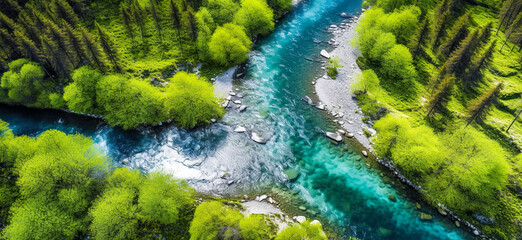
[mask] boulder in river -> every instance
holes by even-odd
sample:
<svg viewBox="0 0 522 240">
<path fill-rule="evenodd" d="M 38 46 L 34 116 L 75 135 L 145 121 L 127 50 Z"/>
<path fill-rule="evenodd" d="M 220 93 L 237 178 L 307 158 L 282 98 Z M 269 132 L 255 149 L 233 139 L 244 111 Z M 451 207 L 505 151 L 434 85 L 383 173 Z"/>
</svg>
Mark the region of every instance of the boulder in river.
<svg viewBox="0 0 522 240">
<path fill-rule="evenodd" d="M 315 107 L 320 110 L 326 110 L 326 105 L 322 104 L 323 103 L 318 103 Z"/>
<path fill-rule="evenodd" d="M 337 133 L 330 132 L 326 132 L 326 136 L 331 139 L 335 141 L 340 142 L 342 141 L 342 137 L 339 133 L 335 132 Z"/>
<path fill-rule="evenodd" d="M 349 138 L 353 138 L 354 136 L 354 134 L 352 133 L 346 133 L 345 136 Z"/>
<path fill-rule="evenodd" d="M 267 140 L 267 139 L 264 138 L 257 133 L 253 132 L 252 133 L 251 139 L 256 142 L 262 144 L 266 144 Z"/>
<path fill-rule="evenodd" d="M 312 220 L 314 221 L 310 222 L 310 225 L 317 225 L 321 226 L 321 225 L 320 221 L 316 220 Z"/>
<path fill-rule="evenodd" d="M 302 98 L 303 101 L 310 105 L 314 104 L 313 103 L 313 102 L 309 96 L 306 96 Z"/>
<path fill-rule="evenodd" d="M 325 58 L 329 59 L 330 57 L 329 53 L 325 50 L 323 50 L 325 49 L 321 50 L 320 55 Z"/>
<path fill-rule="evenodd" d="M 239 105 L 240 104 L 243 102 L 240 100 L 235 100 L 234 103 Z"/>
<path fill-rule="evenodd" d="M 238 126 L 234 129 L 234 133 L 235 132 L 241 133 L 246 132 L 246 128 L 242 126 Z"/>
<path fill-rule="evenodd" d="M 295 180 L 299 177 L 300 173 L 296 170 L 291 168 L 284 171 L 285 175 L 286 174 L 290 181 L 294 181 Z"/>
<path fill-rule="evenodd" d="M 396 202 L 397 200 L 395 195 L 391 194 L 389 194 L 388 197 L 389 200 L 393 202 Z"/>
<path fill-rule="evenodd" d="M 445 210 L 439 207 L 437 209 L 439 213 L 440 214 L 444 216 L 447 216 L 448 214 Z"/>
<path fill-rule="evenodd" d="M 247 106 L 246 105 L 242 105 L 239 107 L 239 111 L 242 112 L 246 110 L 247 108 Z"/>
<path fill-rule="evenodd" d="M 364 155 L 362 156 L 368 157 L 368 155 L 367 151 L 363 150 L 361 153 Z"/>
<path fill-rule="evenodd" d="M 420 219 L 425 221 L 430 220 L 434 219 L 433 218 L 431 215 L 426 213 L 422 212 L 420 216 Z"/>
</svg>

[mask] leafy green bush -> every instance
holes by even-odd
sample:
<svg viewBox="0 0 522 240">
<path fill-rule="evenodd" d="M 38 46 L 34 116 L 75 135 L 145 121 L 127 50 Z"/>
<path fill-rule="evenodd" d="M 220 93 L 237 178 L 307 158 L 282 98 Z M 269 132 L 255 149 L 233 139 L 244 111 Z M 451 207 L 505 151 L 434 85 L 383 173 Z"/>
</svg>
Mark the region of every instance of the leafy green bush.
<svg viewBox="0 0 522 240">
<path fill-rule="evenodd" d="M 209 50 L 211 56 L 214 61 L 222 66 L 226 67 L 239 64 L 243 62 L 247 59 L 247 54 L 251 49 L 250 45 L 252 43 L 240 26 L 233 24 L 226 24 L 222 27 L 218 27 L 212 36 L 211 40 L 208 44 Z"/>
<path fill-rule="evenodd" d="M 328 76 L 332 78 L 332 79 L 336 79 L 336 78 L 338 74 L 338 69 L 336 68 L 343 67 L 338 62 L 340 61 L 339 57 L 335 57 L 328 60 L 328 64 L 326 68 Z"/>
<path fill-rule="evenodd" d="M 238 231 L 240 221 L 244 216 L 236 210 L 225 206 L 222 203 L 213 201 L 203 203 L 197 207 L 194 216 L 190 229 L 191 239 L 194 240 L 205 240 L 218 239 L 219 235 L 224 236 L 222 235 L 230 234 L 233 232 Z"/>
<path fill-rule="evenodd" d="M 239 222 L 240 231 L 242 235 L 245 240 L 258 240 L 271 239 L 275 236 L 276 230 L 275 226 L 263 215 L 253 214 L 248 217 L 241 219 L 240 224 Z"/>
<path fill-rule="evenodd" d="M 296 239 L 305 240 L 326 240 L 327 238 L 324 232 L 320 223 L 313 224 L 312 225 L 310 221 L 306 221 L 300 224 L 295 224 L 288 227 L 283 230 L 276 236 L 275 240 L 292 240 Z"/>
</svg>

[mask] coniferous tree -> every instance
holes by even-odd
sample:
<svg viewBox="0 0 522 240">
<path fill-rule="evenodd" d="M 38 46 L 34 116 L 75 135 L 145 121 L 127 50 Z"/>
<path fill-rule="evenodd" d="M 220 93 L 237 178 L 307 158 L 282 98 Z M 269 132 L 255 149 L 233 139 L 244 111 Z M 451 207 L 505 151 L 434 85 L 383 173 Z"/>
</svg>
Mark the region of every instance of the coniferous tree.
<svg viewBox="0 0 522 240">
<path fill-rule="evenodd" d="M 131 24 L 132 22 L 131 16 L 127 8 L 123 3 L 121 3 L 120 8 L 120 14 L 126 29 L 132 40 L 133 38 L 134 40 L 134 34 L 133 29 Z"/>
<path fill-rule="evenodd" d="M 53 39 L 45 35 L 44 34 L 41 38 L 42 43 L 42 47 L 46 57 L 49 61 L 56 72 L 60 75 L 66 77 L 69 81 L 73 81 L 70 76 L 68 71 L 72 69 L 72 67 L 66 59 L 66 58 L 63 54 L 59 52 L 59 47 Z"/>
<path fill-rule="evenodd" d="M 19 31 L 15 31 L 15 37 L 21 52 L 24 57 L 31 61 L 41 63 L 41 65 L 44 61 L 43 55 L 40 49 L 38 49 L 33 41 L 26 36 L 23 32 Z"/>
<path fill-rule="evenodd" d="M 51 5 L 53 14 L 56 19 L 61 18 L 67 21 L 67 22 L 73 26 L 76 26 L 79 22 L 78 16 L 77 16 L 72 7 L 71 7 L 67 1 L 63 0 L 54 0 Z"/>
<path fill-rule="evenodd" d="M 169 5 L 169 14 L 171 18 L 174 28 L 176 28 L 178 33 L 178 38 L 181 51 L 183 51 L 183 49 L 182 38 L 180 29 L 181 27 L 181 19 L 179 9 L 177 5 L 175 4 L 173 0 L 170 0 Z"/>
<path fill-rule="evenodd" d="M 26 7 L 31 15 L 28 17 L 31 18 L 33 20 L 34 24 L 37 29 L 41 29 L 40 30 L 42 33 L 46 27 L 46 25 L 44 22 L 44 17 L 37 9 L 33 4 L 26 4 Z"/>
<path fill-rule="evenodd" d="M 421 51 L 423 46 L 428 43 L 429 39 L 430 29 L 430 25 L 431 25 L 429 17 L 425 17 L 419 26 L 416 33 L 412 38 L 409 44 L 408 45 L 408 49 L 409 47 L 413 60 Z"/>
<path fill-rule="evenodd" d="M 75 65 L 75 61 L 71 58 L 67 44 L 68 42 L 65 35 L 61 29 L 55 23 L 48 19 L 45 19 L 46 28 L 45 35 L 50 38 L 51 43 L 49 43 L 49 46 L 55 45 L 59 48 L 55 50 L 59 51 L 59 55 L 64 55 L 71 65 Z"/>
<path fill-rule="evenodd" d="M 468 66 L 474 50 L 474 41 L 477 37 L 479 35 L 478 31 L 474 31 L 473 33 L 468 35 L 459 45 L 459 46 L 451 55 L 445 63 L 448 73 L 454 73 L 457 77 L 461 77 L 464 72 Z"/>
<path fill-rule="evenodd" d="M 500 51 L 502 50 L 505 45 L 506 45 L 507 41 L 511 41 L 515 43 L 518 42 L 522 34 L 522 12 L 520 13 L 519 13 L 517 18 L 516 19 L 507 30 L 505 34 L 506 35 L 506 39 L 501 48 L 500 47 Z"/>
<path fill-rule="evenodd" d="M 481 123 L 485 119 L 488 112 L 493 104 L 495 104 L 502 88 L 504 84 L 500 83 L 494 87 L 487 91 L 481 96 L 471 102 L 468 109 L 467 119 L 466 117 L 467 122 L 466 127 L 472 122 L 477 120 Z"/>
<path fill-rule="evenodd" d="M 118 54 L 115 49 L 114 50 L 113 44 L 109 37 L 103 28 L 96 22 L 95 21 L 95 25 L 97 29 L 99 37 L 99 41 L 102 48 L 104 52 L 107 56 L 114 67 L 114 68 L 116 72 L 120 72 L 122 70 L 121 69 L 118 63 L 119 59 L 118 58 Z"/>
<path fill-rule="evenodd" d="M 477 50 L 477 49 L 481 48 L 482 45 L 488 42 L 491 36 L 492 23 L 490 22 L 481 28 L 480 27 L 479 33 L 476 39 L 473 39 L 473 51 Z"/>
<path fill-rule="evenodd" d="M 102 71 L 104 71 L 104 64 L 102 61 L 102 55 L 99 49 L 99 47 L 96 41 L 95 41 L 87 30 L 83 28 L 81 28 L 80 32 L 81 36 L 82 44 L 84 47 L 84 52 L 86 52 L 87 57 L 91 62 L 95 63 L 98 68 Z"/>
<path fill-rule="evenodd" d="M 131 5 L 132 10 L 132 14 L 134 22 L 137 24 L 140 30 L 143 39 L 144 37 L 145 39 L 145 14 L 144 10 L 141 5 L 137 0 L 134 0 Z"/>
<path fill-rule="evenodd" d="M 40 46 L 40 41 L 39 36 L 42 34 L 43 28 L 37 28 L 35 23 L 34 21 L 28 13 L 24 11 L 22 11 L 19 16 L 18 25 L 20 29 L 23 29 L 24 33 L 38 46 Z"/>
<path fill-rule="evenodd" d="M 496 44 L 496 40 L 495 39 L 483 53 L 473 59 L 469 68 L 465 75 L 462 79 L 465 89 L 470 90 L 477 86 L 480 81 L 481 81 L 483 76 L 482 73 L 483 70 L 492 59 L 494 49 Z"/>
<path fill-rule="evenodd" d="M 155 0 L 150 0 L 150 6 L 151 14 L 153 18 L 155 25 L 159 35 L 160 39 L 162 39 L 162 33 L 161 18 L 159 15 L 156 5 Z"/>
<path fill-rule="evenodd" d="M 13 60 L 20 57 L 20 55 L 19 50 L 15 47 L 17 46 L 16 41 L 12 36 L 12 35 L 8 33 L 6 29 L 0 29 L 0 47 L 4 52 L 6 56 L 9 60 Z"/>
<path fill-rule="evenodd" d="M 511 23 L 516 17 L 519 14 L 522 9 L 522 1 L 516 0 L 508 0 L 506 1 L 505 1 L 499 15 L 500 22 L 496 32 L 498 35 L 498 31 L 502 29 L 502 28 L 507 29 L 511 24 Z"/>
<path fill-rule="evenodd" d="M 468 30 L 468 26 L 470 22 L 470 11 L 458 18 L 458 19 L 448 33 L 445 42 L 443 42 L 439 48 L 441 54 L 446 57 L 457 48 L 460 42 L 466 37 L 469 32 Z"/>
<path fill-rule="evenodd" d="M 185 23 L 187 30 L 190 34 L 191 41 L 195 41 L 197 37 L 197 26 L 195 17 L 193 11 L 191 7 L 188 7 L 187 11 L 185 13 Z"/>
<path fill-rule="evenodd" d="M 445 106 L 448 101 L 449 101 L 452 94 L 453 82 L 454 84 L 455 77 L 453 76 L 447 76 L 441 83 L 437 88 L 436 90 L 430 97 L 427 104 L 428 114 L 427 112 L 427 117 L 429 117 L 432 112 L 441 112 L 446 111 L 446 107 Z"/>
<path fill-rule="evenodd" d="M 62 24 L 64 27 L 64 33 L 69 44 L 71 49 L 74 51 L 77 62 L 76 67 L 77 67 L 87 58 L 84 49 L 83 44 L 80 38 L 77 33 L 70 24 L 68 24 L 64 19 Z"/>
<path fill-rule="evenodd" d="M 15 28 L 15 24 L 13 20 L 6 15 L 0 11 L 0 29 L 5 29 L 9 31 L 7 32 L 13 33 Z"/>
</svg>

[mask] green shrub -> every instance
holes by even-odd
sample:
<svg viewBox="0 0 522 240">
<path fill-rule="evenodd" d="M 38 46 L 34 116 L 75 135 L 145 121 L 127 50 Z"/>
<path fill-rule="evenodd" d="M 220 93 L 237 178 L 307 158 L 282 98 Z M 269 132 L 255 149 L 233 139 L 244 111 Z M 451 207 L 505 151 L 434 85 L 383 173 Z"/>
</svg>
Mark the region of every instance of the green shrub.
<svg viewBox="0 0 522 240">
<path fill-rule="evenodd" d="M 328 65 L 326 69 L 327 71 L 328 76 L 332 78 L 332 79 L 336 79 L 336 78 L 338 74 L 338 69 L 336 68 L 343 67 L 338 62 L 340 61 L 339 57 L 335 57 L 328 60 Z"/>
</svg>

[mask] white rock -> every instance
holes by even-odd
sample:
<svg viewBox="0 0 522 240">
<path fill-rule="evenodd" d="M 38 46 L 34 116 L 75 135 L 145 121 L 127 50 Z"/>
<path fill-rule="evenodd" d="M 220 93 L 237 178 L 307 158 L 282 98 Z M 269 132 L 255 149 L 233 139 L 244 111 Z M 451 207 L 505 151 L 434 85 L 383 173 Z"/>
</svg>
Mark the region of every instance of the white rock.
<svg viewBox="0 0 522 240">
<path fill-rule="evenodd" d="M 230 92 L 229 95 L 232 96 L 236 96 L 236 93 L 234 92 Z"/>
<path fill-rule="evenodd" d="M 228 106 L 230 102 L 231 101 L 227 100 L 221 105 L 226 108 L 227 106 L 228 108 Z"/>
<path fill-rule="evenodd" d="M 346 134 L 345 130 L 341 129 L 338 129 L 337 132 L 343 135 Z"/>
<path fill-rule="evenodd" d="M 368 155 L 367 151 L 363 150 L 362 153 L 365 157 L 368 157 Z"/>
<path fill-rule="evenodd" d="M 216 119 L 210 119 L 211 122 L 214 123 L 216 122 Z"/>
<path fill-rule="evenodd" d="M 326 109 L 326 106 L 324 104 L 320 103 L 315 106 L 317 109 L 324 110 Z"/>
<path fill-rule="evenodd" d="M 242 105 L 239 107 L 239 111 L 242 112 L 246 110 L 247 108 L 247 106 L 246 105 Z"/>
<path fill-rule="evenodd" d="M 300 223 L 302 223 L 306 221 L 306 217 L 302 216 L 299 216 L 295 217 L 295 220 Z"/>
<path fill-rule="evenodd" d="M 345 122 L 343 121 L 339 121 L 339 124 L 344 125 Z"/>
<path fill-rule="evenodd" d="M 330 57 L 329 53 L 325 50 L 323 48 L 320 53 L 322 57 L 329 59 Z"/>
<path fill-rule="evenodd" d="M 240 104 L 243 102 L 240 100 L 235 100 L 234 103 L 236 104 Z"/>
<path fill-rule="evenodd" d="M 344 117 L 344 113 L 340 112 L 337 114 L 339 118 L 340 118 Z"/>
<path fill-rule="evenodd" d="M 326 132 L 326 136 L 333 140 L 338 142 L 342 141 L 342 136 L 338 133 Z"/>
<path fill-rule="evenodd" d="M 266 195 L 261 195 L 258 200 L 258 201 L 262 201 L 268 198 L 268 196 Z"/>
<path fill-rule="evenodd" d="M 241 126 L 237 126 L 234 130 L 234 132 L 236 132 L 241 133 L 246 132 L 246 128 Z"/>
<path fill-rule="evenodd" d="M 317 220 L 312 220 L 314 221 L 310 222 L 310 225 L 317 225 L 321 226 L 321 223 Z"/>
<path fill-rule="evenodd" d="M 231 99 L 232 101 L 232 96 L 227 96 L 226 100 L 230 101 Z"/>
<path fill-rule="evenodd" d="M 256 142 L 261 144 L 265 144 L 267 141 L 268 140 L 262 137 L 258 134 L 254 132 L 252 132 L 252 134 L 251 139 Z"/>
</svg>

